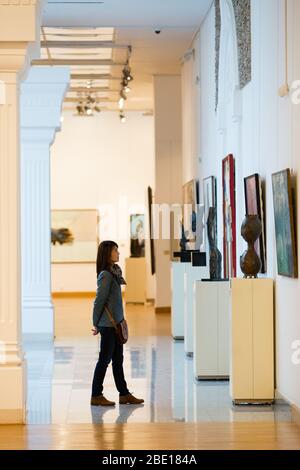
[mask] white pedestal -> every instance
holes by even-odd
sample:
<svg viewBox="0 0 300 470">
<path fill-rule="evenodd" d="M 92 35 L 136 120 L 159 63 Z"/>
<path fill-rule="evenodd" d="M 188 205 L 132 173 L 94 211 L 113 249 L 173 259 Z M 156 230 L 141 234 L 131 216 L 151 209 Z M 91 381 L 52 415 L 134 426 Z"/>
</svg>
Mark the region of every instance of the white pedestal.
<svg viewBox="0 0 300 470">
<path fill-rule="evenodd" d="M 185 394 L 185 421 L 186 423 L 190 422 L 194 422 L 194 390 L 193 367 L 193 359 L 189 358 L 185 358 L 185 363 L 184 361 L 185 368 L 184 372 Z"/>
<path fill-rule="evenodd" d="M 186 270 L 184 274 L 184 339 L 184 348 L 187 355 L 192 356 L 194 351 L 193 348 L 193 301 L 194 281 L 209 278 L 208 267 L 193 267 L 190 263 L 186 265 Z"/>
<path fill-rule="evenodd" d="M 184 340 L 184 274 L 186 270 L 187 263 L 176 262 L 172 262 L 171 265 L 171 327 L 172 335 L 175 340 Z"/>
<path fill-rule="evenodd" d="M 125 297 L 126 303 L 146 303 L 146 257 L 136 258 L 131 257 L 125 259 L 125 279 L 127 284 L 125 290 Z"/>
<path fill-rule="evenodd" d="M 183 353 L 183 342 L 173 341 L 172 344 L 172 407 L 173 417 L 174 421 L 185 421 L 185 382 L 183 378 L 185 374 L 185 361 L 186 359 Z"/>
<path fill-rule="evenodd" d="M 194 307 L 193 330 L 194 366 L 194 376 L 198 379 L 206 380 L 213 379 L 229 379 L 229 282 L 207 282 L 195 281 L 194 286 Z"/>
<path fill-rule="evenodd" d="M 274 398 L 274 335 L 273 312 L 273 279 L 232 279 L 231 284 L 231 343 L 230 366 L 230 391 L 233 402 L 237 404 L 246 403 L 260 403 L 273 402 Z"/>
</svg>

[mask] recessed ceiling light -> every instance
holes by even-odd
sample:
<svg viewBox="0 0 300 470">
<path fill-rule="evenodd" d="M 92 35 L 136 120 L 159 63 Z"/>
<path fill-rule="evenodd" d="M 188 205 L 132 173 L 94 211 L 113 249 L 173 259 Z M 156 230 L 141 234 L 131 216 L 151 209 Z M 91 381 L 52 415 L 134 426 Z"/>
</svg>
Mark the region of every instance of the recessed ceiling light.
<svg viewBox="0 0 300 470">
<path fill-rule="evenodd" d="M 86 4 L 102 4 L 105 2 L 101 1 L 77 1 L 71 0 L 73 1 L 48 1 L 48 4 Z"/>
</svg>

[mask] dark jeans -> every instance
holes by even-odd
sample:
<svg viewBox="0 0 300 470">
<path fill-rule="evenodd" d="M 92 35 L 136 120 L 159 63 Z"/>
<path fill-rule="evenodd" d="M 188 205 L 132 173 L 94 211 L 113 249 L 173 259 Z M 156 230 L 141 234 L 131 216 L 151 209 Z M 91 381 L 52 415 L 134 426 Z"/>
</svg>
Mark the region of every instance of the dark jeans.
<svg viewBox="0 0 300 470">
<path fill-rule="evenodd" d="M 112 369 L 116 387 L 120 395 L 126 395 L 129 393 L 124 375 L 123 366 L 123 345 L 118 343 L 114 327 L 100 327 L 101 340 L 99 358 L 97 363 L 95 369 L 92 387 L 92 396 L 94 397 L 102 395 L 103 391 L 103 383 L 107 368 L 112 359 Z"/>
</svg>

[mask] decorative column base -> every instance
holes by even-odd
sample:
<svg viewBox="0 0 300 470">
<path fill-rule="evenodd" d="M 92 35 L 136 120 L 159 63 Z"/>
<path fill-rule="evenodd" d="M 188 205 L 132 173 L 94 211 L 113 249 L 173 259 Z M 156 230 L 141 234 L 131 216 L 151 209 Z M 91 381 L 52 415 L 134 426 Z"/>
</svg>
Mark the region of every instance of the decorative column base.
<svg viewBox="0 0 300 470">
<path fill-rule="evenodd" d="M 54 324 L 54 307 L 52 301 L 49 297 L 23 297 L 22 308 L 22 331 L 23 335 L 33 334 L 37 334 L 53 338 Z"/>
<path fill-rule="evenodd" d="M 19 424 L 25 423 L 26 417 L 26 363 L 24 359 L 23 354 L 18 343 L 9 341 L 2 341 L 0 344 L 0 384 L 3 384 L 0 388 L 0 424 L 10 424 L 14 423 Z"/>
<path fill-rule="evenodd" d="M 0 388 L 0 401 L 1 405 L 0 410 L 0 424 L 24 424 L 26 420 L 26 364 L 24 361 L 20 364 L 14 366 L 0 365 L 0 382 L 2 385 Z"/>
</svg>

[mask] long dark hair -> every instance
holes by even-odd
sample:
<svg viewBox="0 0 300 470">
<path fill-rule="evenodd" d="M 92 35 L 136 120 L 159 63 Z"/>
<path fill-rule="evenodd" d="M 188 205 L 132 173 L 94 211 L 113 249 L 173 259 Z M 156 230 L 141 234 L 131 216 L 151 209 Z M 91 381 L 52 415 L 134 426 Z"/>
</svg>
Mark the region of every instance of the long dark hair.
<svg viewBox="0 0 300 470">
<path fill-rule="evenodd" d="M 109 270 L 111 263 L 111 254 L 112 250 L 114 247 L 118 248 L 118 244 L 113 241 L 102 241 L 99 246 L 98 248 L 96 265 L 97 273 L 97 278 L 102 270 Z"/>
</svg>

